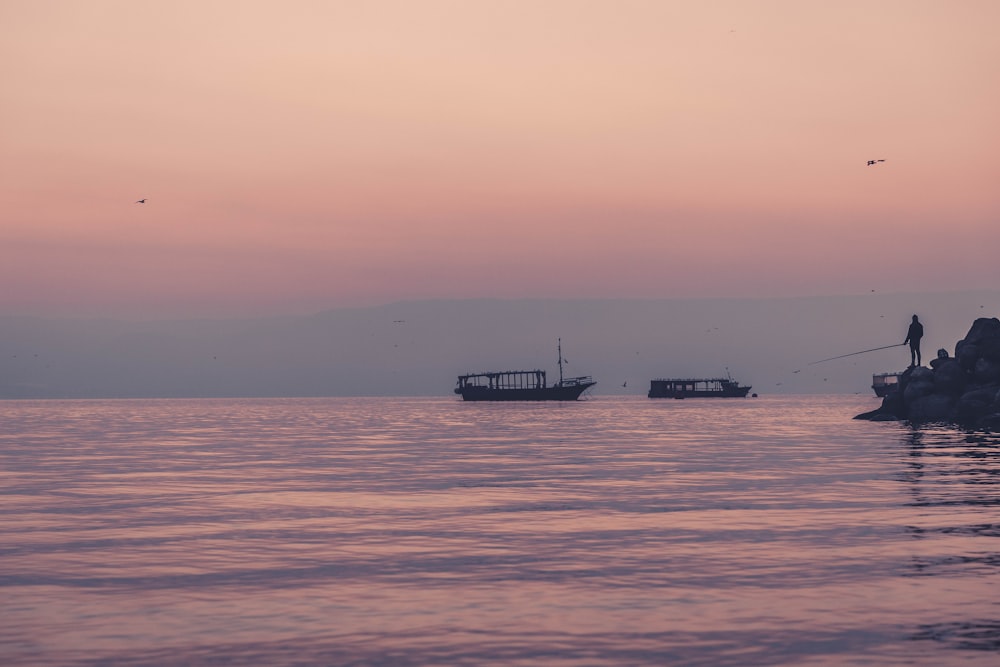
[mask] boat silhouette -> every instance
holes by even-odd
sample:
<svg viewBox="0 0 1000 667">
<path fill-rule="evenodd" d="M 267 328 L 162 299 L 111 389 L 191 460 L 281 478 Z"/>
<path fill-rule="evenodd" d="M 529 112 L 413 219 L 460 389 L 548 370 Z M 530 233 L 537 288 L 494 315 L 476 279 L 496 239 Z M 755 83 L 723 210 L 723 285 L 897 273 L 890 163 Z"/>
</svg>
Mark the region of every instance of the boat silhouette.
<svg viewBox="0 0 1000 667">
<path fill-rule="evenodd" d="M 574 401 L 579 399 L 582 394 L 596 383 L 590 376 L 563 378 L 563 359 L 561 353 L 561 339 L 558 339 L 558 351 L 559 381 L 551 385 L 547 385 L 546 370 L 482 372 L 458 376 L 457 385 L 453 392 L 462 396 L 464 401 Z"/>
<path fill-rule="evenodd" d="M 650 390 L 647 395 L 650 398 L 673 398 L 677 399 L 703 397 L 746 397 L 752 386 L 742 386 L 730 377 L 725 378 L 675 379 L 657 379 L 651 380 Z"/>
</svg>

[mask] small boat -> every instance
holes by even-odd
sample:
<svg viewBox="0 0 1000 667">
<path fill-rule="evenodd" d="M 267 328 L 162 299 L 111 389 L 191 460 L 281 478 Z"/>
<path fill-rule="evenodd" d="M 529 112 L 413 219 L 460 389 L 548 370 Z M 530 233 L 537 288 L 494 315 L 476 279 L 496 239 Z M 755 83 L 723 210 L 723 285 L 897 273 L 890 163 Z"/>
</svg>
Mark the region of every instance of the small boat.
<svg viewBox="0 0 1000 667">
<path fill-rule="evenodd" d="M 559 362 L 559 381 L 549 386 L 546 380 L 546 372 L 542 370 L 489 372 L 460 375 L 454 393 L 461 395 L 464 401 L 576 401 L 588 389 L 596 383 L 590 376 L 563 378 L 563 360 L 561 354 L 561 338 L 558 344 Z"/>
<path fill-rule="evenodd" d="M 872 388 L 876 396 L 880 398 L 884 398 L 888 394 L 897 390 L 899 379 L 903 372 L 887 372 L 881 373 L 873 374 Z"/>
<path fill-rule="evenodd" d="M 676 379 L 653 379 L 648 394 L 648 398 L 672 398 L 676 399 L 710 397 L 746 397 L 752 386 L 743 386 L 729 376 L 725 378 Z"/>
</svg>

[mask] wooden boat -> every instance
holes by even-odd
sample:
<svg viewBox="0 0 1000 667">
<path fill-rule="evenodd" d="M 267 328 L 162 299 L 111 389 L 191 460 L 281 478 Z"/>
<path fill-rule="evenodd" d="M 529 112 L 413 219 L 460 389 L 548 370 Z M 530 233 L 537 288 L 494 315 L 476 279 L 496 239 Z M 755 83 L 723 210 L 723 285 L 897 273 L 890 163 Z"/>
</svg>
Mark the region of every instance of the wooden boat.
<svg viewBox="0 0 1000 667">
<path fill-rule="evenodd" d="M 579 399 L 582 394 L 596 383 L 590 376 L 563 378 L 563 360 L 561 354 L 561 338 L 558 343 L 559 362 L 559 382 L 547 386 L 545 370 L 487 372 L 470 374 L 459 376 L 454 392 L 462 396 L 464 401 L 574 401 Z"/>
</svg>

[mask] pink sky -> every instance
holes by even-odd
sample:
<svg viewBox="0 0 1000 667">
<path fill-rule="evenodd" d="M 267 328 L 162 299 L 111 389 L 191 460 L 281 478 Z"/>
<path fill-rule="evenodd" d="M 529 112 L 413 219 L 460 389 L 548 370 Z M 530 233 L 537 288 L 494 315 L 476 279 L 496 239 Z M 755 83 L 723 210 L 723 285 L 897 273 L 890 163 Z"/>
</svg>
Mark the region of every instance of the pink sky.
<svg viewBox="0 0 1000 667">
<path fill-rule="evenodd" d="M 410 299 L 465 297 L 634 297 L 773 296 L 995 287 L 1000 284 L 1000 2 L 985 1 L 555 2 L 57 2 L 4 0 L 0 10 L 0 314 L 167 316 L 293 313 Z"/>
</svg>

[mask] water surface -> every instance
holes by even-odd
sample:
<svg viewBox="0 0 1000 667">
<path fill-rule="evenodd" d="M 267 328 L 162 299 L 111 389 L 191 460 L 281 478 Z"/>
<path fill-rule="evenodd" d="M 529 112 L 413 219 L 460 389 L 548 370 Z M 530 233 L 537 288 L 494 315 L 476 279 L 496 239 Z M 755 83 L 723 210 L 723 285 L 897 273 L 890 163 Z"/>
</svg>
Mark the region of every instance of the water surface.
<svg viewBox="0 0 1000 667">
<path fill-rule="evenodd" d="M 445 398 L 55 401 L 0 402 L 0 657 L 5 665 L 724 665 L 996 665 L 1000 659 L 1000 436 L 850 420 L 875 400 L 864 396 L 800 396 L 751 399 L 658 400 L 602 397 L 573 404 L 473 404 Z"/>
</svg>

